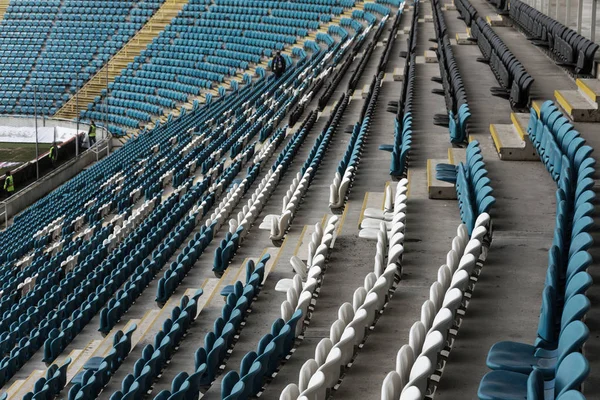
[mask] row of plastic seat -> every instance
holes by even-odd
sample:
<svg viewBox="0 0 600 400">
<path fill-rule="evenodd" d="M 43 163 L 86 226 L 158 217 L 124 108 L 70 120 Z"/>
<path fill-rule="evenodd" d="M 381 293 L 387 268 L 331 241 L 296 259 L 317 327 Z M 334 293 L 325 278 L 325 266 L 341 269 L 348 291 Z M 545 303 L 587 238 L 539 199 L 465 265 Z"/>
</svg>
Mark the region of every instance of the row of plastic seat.
<svg viewBox="0 0 600 400">
<path fill-rule="evenodd" d="M 335 105 L 325 126 L 320 134 L 317 138 L 310 152 L 296 178 L 291 184 L 289 189 L 284 199 L 281 216 L 275 215 L 270 217 L 271 228 L 270 233 L 270 240 L 277 242 L 283 240 L 299 205 L 316 173 L 333 135 L 336 131 L 343 114 L 349 101 L 348 96 L 344 93 Z"/>
<path fill-rule="evenodd" d="M 434 0 L 433 6 L 434 20 L 434 24 L 438 46 L 436 52 L 440 69 L 443 87 L 448 115 L 436 115 L 433 122 L 439 125 L 446 125 L 449 127 L 450 139 L 452 143 L 461 143 L 466 141 L 468 136 L 467 129 L 468 120 L 471 116 L 467 100 L 463 82 L 453 53 L 451 44 L 448 36 L 447 29 L 442 10 L 442 6 L 440 0 Z"/>
<path fill-rule="evenodd" d="M 132 338 L 133 332 L 137 329 L 137 325 L 134 324 L 125 332 L 118 330 L 113 337 L 113 346 L 105 356 L 92 357 L 84 364 L 83 368 L 71 381 L 71 388 L 69 391 L 68 399 L 73 400 L 97 398 L 103 388 L 107 385 L 111 378 L 119 368 L 127 357 L 132 347 Z"/>
<path fill-rule="evenodd" d="M 292 400 L 308 398 L 321 400 L 329 397 L 331 390 L 338 382 L 343 371 L 348 368 L 358 350 L 383 310 L 401 275 L 404 234 L 404 220 L 406 208 L 406 188 L 407 180 L 403 179 L 397 186 L 397 196 L 393 194 L 395 206 L 394 211 L 397 217 L 389 233 L 385 221 L 380 221 L 376 236 L 377 242 L 374 269 L 365 276 L 364 283 L 354 291 L 352 303 L 343 303 L 338 310 L 338 319 L 331 324 L 329 338 L 323 338 L 316 346 L 314 359 L 307 360 L 300 370 L 298 384 L 292 383 L 286 386 L 280 396 L 280 400 Z M 311 266 L 308 273 L 309 279 L 320 276 L 320 268 L 319 262 L 323 263 L 325 259 L 317 253 L 316 257 L 312 255 L 312 263 L 317 265 L 317 273 L 313 272 L 316 266 Z M 306 286 L 310 287 L 308 280 Z"/>
<path fill-rule="evenodd" d="M 368 96 L 365 102 L 366 110 L 363 114 L 364 118 L 355 124 L 345 153 L 338 165 L 332 184 L 330 185 L 329 206 L 332 210 L 339 209 L 344 207 L 349 190 L 355 175 L 359 164 L 363 145 L 369 132 L 371 119 L 376 105 L 381 84 L 384 75 L 382 71 L 378 76 L 373 76 Z"/>
<path fill-rule="evenodd" d="M 492 194 L 491 180 L 487 176 L 487 172 L 478 142 L 474 140 L 467 145 L 466 158 L 466 164 L 461 162 L 457 167 L 456 188 L 462 222 L 468 227 L 469 236 L 471 235 L 478 219 L 480 214 L 489 213 L 496 201 Z"/>
<path fill-rule="evenodd" d="M 195 368 L 193 373 L 189 377 L 194 376 L 200 385 L 205 387 L 211 384 L 219 372 L 219 368 L 227 355 L 228 350 L 234 345 L 235 337 L 243 327 L 242 323 L 245 321 L 254 301 L 260 294 L 265 274 L 265 267 L 271 255 L 266 254 L 256 264 L 250 259 L 246 265 L 246 282 L 237 281 L 229 289 L 230 293 L 226 297 L 220 316 L 215 319 L 212 330 L 205 335 L 204 345 L 199 347 L 194 354 Z M 187 376 L 187 372 L 183 372 L 174 378 L 172 388 L 187 394 L 191 390 L 177 385 L 177 382 L 181 380 L 181 376 Z M 174 395 L 174 391 L 168 394 L 163 391 L 156 396 L 154 400 L 164 400 Z M 191 392 L 198 396 L 197 392 Z"/>
<path fill-rule="evenodd" d="M 518 24 L 534 41 L 548 45 L 550 50 L 561 63 L 573 68 L 576 74 L 592 74 L 592 70 L 594 66 L 594 57 L 599 45 L 534 8 L 519 0 L 510 2 L 510 18 Z"/>
<path fill-rule="evenodd" d="M 25 399 L 38 400 L 53 399 L 57 397 L 60 392 L 64 389 L 67 383 L 67 370 L 72 361 L 68 356 L 60 367 L 53 363 L 47 370 L 45 376 L 39 379 L 34 383 L 33 390 L 27 393 L 22 397 Z M 8 392 L 4 392 L 0 397 L 0 400 L 8 400 Z"/>
<path fill-rule="evenodd" d="M 180 303 L 172 309 L 171 316 L 164 321 L 162 329 L 157 332 L 154 337 L 154 344 L 148 344 L 142 350 L 142 356 L 135 362 L 133 371 L 124 378 L 121 385 L 121 389 L 115 392 L 110 396 L 110 400 L 133 399 L 142 398 L 151 387 L 154 381 L 160 374 L 177 349 L 184 336 L 197 317 L 198 300 L 204 292 L 200 288 L 192 297 L 182 296 Z M 185 384 L 198 396 L 200 385 L 197 380 L 191 380 Z"/>
<path fill-rule="evenodd" d="M 492 94 L 508 98 L 513 108 L 521 108 L 526 107 L 529 101 L 529 91 L 534 80 L 527 72 L 523 66 L 516 58 L 500 38 L 486 22 L 481 17 L 477 17 L 471 27 L 471 34 L 476 40 L 485 60 L 488 61 L 491 68 L 502 87 L 498 90 L 497 88 L 492 88 Z"/>
<path fill-rule="evenodd" d="M 358 65 L 351 76 L 348 85 L 348 90 L 355 90 L 362 75 L 367 65 L 379 39 L 384 30 L 385 24 L 387 20 L 387 16 L 382 19 L 374 36 L 373 40 L 369 42 L 368 46 L 360 60 Z M 368 34 L 368 30 L 363 33 L 364 37 Z M 358 44 L 362 45 L 363 41 Z"/>
<path fill-rule="evenodd" d="M 556 221 L 552 246 L 549 252 L 549 258 L 536 341 L 533 345 L 511 342 L 496 343 L 488 352 L 487 365 L 494 370 L 483 377 L 478 392 L 478 397 L 482 400 L 504 398 L 507 393 L 513 396 L 527 395 L 530 399 L 586 399 L 579 390 L 589 372 L 588 360 L 579 352 L 589 337 L 589 331 L 585 323 L 581 322 L 591 305 L 585 293 L 592 284 L 592 278 L 586 271 L 593 262 L 589 250 L 593 242 L 590 233 L 594 225 L 592 217 L 594 206 L 593 176 L 595 172 L 595 161 L 591 156 L 592 150 L 576 132 L 560 144 L 548 145 L 561 133 L 574 130 L 550 100 L 542 104 L 539 117 L 533 108 L 528 129 L 535 136 L 539 130 L 548 136 L 544 145 L 538 144 L 541 159 L 548 167 L 552 152 L 559 153 L 560 165 L 554 164 L 549 170 L 553 175 L 554 167 L 558 169 L 556 200 Z"/>
<path fill-rule="evenodd" d="M 424 302 L 421 308 L 421 318 L 412 325 L 409 334 L 409 343 L 401 347 L 397 354 L 395 369 L 386 375 L 382 385 L 381 400 L 421 400 L 435 393 L 436 383 L 443 372 L 446 360 L 454 344 L 454 341 L 471 298 L 475 283 L 486 258 L 491 238 L 489 229 L 491 222 L 488 214 L 483 214 L 478 218 L 473 234 L 469 237 L 466 226 L 462 223 L 457 229 L 457 234 L 452 241 L 452 248 L 446 256 L 446 263 L 439 268 L 436 281 L 430 286 L 429 299 Z M 431 375 L 436 375 L 438 379 L 430 379 Z"/>
<path fill-rule="evenodd" d="M 407 41 L 408 47 L 403 80 L 402 90 L 396 108 L 396 115 L 394 129 L 394 143 L 390 146 L 380 146 L 380 149 L 387 150 L 391 149 L 390 174 L 395 177 L 403 177 L 407 174 L 410 151 L 412 146 L 412 108 L 415 76 L 416 60 L 416 53 L 418 13 L 418 3 L 415 3 L 411 28 Z M 394 104 L 391 104 L 392 111 Z"/>
</svg>

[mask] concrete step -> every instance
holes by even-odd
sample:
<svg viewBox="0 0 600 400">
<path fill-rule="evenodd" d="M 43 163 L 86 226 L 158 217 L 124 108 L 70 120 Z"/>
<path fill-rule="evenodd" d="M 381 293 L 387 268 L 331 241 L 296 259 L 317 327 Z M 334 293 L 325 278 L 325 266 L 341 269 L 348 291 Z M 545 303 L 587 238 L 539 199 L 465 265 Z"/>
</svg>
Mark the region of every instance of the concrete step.
<svg viewBox="0 0 600 400">
<path fill-rule="evenodd" d="M 34 387 L 36 381 L 45 376 L 45 370 L 34 370 L 27 379 L 17 381 L 8 389 L 7 393 L 8 395 L 7 400 L 21 400 L 29 392 L 33 391 Z"/>
<path fill-rule="evenodd" d="M 428 197 L 431 199 L 457 199 L 456 191 L 454 184 L 439 180 L 436 177 L 436 166 L 439 164 L 450 164 L 449 160 L 445 159 L 427 159 L 427 177 Z"/>
<path fill-rule="evenodd" d="M 600 113 L 598 107 L 598 103 L 593 102 L 581 89 L 579 90 L 557 90 L 554 92 L 556 100 L 559 105 L 574 122 L 600 122 Z"/>
<path fill-rule="evenodd" d="M 508 18 L 504 18 L 497 14 L 493 14 L 495 15 L 489 15 L 485 17 L 486 21 L 490 26 L 497 27 L 506 27 L 511 26 L 510 21 Z"/>
<path fill-rule="evenodd" d="M 495 147 L 501 160 L 512 161 L 537 161 L 539 158 L 531 141 L 527 132 L 527 123 L 529 119 L 529 114 L 518 114 L 512 113 L 511 118 L 512 124 L 490 124 L 490 131 Z"/>
</svg>

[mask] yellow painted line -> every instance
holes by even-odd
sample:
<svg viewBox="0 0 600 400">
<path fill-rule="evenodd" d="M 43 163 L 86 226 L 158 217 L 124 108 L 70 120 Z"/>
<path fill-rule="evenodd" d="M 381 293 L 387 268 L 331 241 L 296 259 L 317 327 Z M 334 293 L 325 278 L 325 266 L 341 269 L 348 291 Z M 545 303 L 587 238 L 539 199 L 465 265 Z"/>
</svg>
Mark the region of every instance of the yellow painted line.
<svg viewBox="0 0 600 400">
<path fill-rule="evenodd" d="M 522 140 L 525 140 L 525 131 L 521 125 L 515 113 L 511 113 L 511 120 L 517 131 Z"/>
<path fill-rule="evenodd" d="M 362 222 L 364 218 L 364 213 L 366 209 L 368 202 L 368 200 L 369 192 L 366 192 L 364 198 L 363 204 L 361 210 L 358 223 L 359 227 Z"/>
<path fill-rule="evenodd" d="M 453 149 L 454 148 L 450 147 L 448 149 L 448 156 L 449 164 L 455 164 L 454 159 Z"/>
<path fill-rule="evenodd" d="M 250 259 L 249 257 L 245 259 L 244 260 L 241 265 L 238 269 L 238 271 L 230 282 L 232 283 L 230 284 L 235 284 L 236 280 L 237 281 L 242 270 L 245 270 L 245 266 Z"/>
<path fill-rule="evenodd" d="M 408 181 L 407 186 L 407 190 L 406 194 L 407 198 L 408 198 L 410 194 L 411 182 L 411 172 L 410 168 L 407 172 L 407 179 Z"/>
<path fill-rule="evenodd" d="M 348 201 L 344 210 L 341 218 L 339 224 L 337 231 L 336 236 L 339 236 L 340 234 L 348 213 L 350 202 L 351 201 Z"/>
<path fill-rule="evenodd" d="M 490 124 L 490 131 L 493 141 L 498 153 L 502 152 L 501 151 L 502 144 L 501 143 L 500 138 L 499 138 L 495 127 L 494 124 Z"/>
<path fill-rule="evenodd" d="M 468 138 L 468 143 L 470 143 L 476 139 L 472 136 L 474 135 L 469 135 Z"/>
<path fill-rule="evenodd" d="M 386 193 L 387 187 L 389 186 L 389 182 L 386 181 L 384 188 L 382 204 L 381 209 L 383 210 L 385 209 Z"/>
<path fill-rule="evenodd" d="M 321 224 L 322 228 L 325 228 L 327 220 L 328 220 L 328 214 L 324 214 L 323 219 L 322 217 Z"/>
<path fill-rule="evenodd" d="M 467 27 L 466 29 L 466 33 L 470 36 L 468 37 L 471 37 L 471 28 Z"/>
<path fill-rule="evenodd" d="M 286 245 L 289 237 L 289 232 L 288 232 L 280 248 L 278 253 L 273 261 L 273 266 L 271 270 L 271 271 L 276 268 L 277 265 L 281 256 L 282 250 Z"/>
<path fill-rule="evenodd" d="M 576 79 L 576 83 L 580 90 L 584 92 L 592 101 L 597 102 L 597 96 L 595 92 L 583 81 L 580 79 Z"/>
<path fill-rule="evenodd" d="M 560 93 L 560 91 L 556 90 L 554 92 L 556 99 L 561 106 L 568 114 L 572 113 L 573 108 L 565 98 Z M 536 110 L 538 114 L 539 115 L 539 111 Z"/>
<path fill-rule="evenodd" d="M 221 277 L 217 283 L 214 290 L 212 292 L 208 298 L 205 304 L 205 306 L 210 304 L 213 298 L 218 291 L 220 293 L 219 287 L 220 288 L 228 275 L 228 273 L 229 269 L 227 269 L 223 275 Z"/>
<path fill-rule="evenodd" d="M 428 190 L 432 185 L 432 178 L 431 165 L 432 161 L 433 160 L 429 159 L 427 161 L 427 180 Z"/>
<path fill-rule="evenodd" d="M 541 106 L 539 102 L 537 101 L 532 101 L 532 106 L 536 112 L 539 118 L 541 110 Z M 556 92 L 555 90 L 555 94 L 556 96 Z"/>
<path fill-rule="evenodd" d="M 304 236 L 308 227 L 309 226 L 305 225 L 300 235 L 300 237 L 294 250 L 293 254 L 296 256 L 301 246 Z"/>
</svg>

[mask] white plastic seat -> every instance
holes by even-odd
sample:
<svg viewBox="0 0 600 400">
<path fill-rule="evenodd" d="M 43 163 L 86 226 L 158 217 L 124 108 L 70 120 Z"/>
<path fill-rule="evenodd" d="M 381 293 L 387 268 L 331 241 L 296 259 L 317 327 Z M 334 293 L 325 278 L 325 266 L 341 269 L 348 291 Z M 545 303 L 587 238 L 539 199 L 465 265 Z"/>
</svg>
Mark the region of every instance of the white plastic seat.
<svg viewBox="0 0 600 400">
<path fill-rule="evenodd" d="M 353 308 L 355 312 L 361 307 L 365 300 L 367 295 L 367 290 L 363 287 L 358 287 L 355 291 L 353 295 Z"/>
<path fill-rule="evenodd" d="M 476 240 L 470 240 L 466 246 L 465 249 L 465 255 L 470 254 L 471 254 L 476 258 L 474 259 L 478 259 L 481 253 L 482 244 L 479 240 L 475 239 Z"/>
<path fill-rule="evenodd" d="M 339 348 L 341 352 L 341 365 L 344 366 L 348 364 L 352 359 L 354 355 L 354 351 L 355 347 L 354 344 L 356 335 L 355 330 L 351 327 L 346 327 L 341 336 L 339 340 L 334 346 L 334 348 Z"/>
<path fill-rule="evenodd" d="M 325 374 L 321 371 L 317 371 L 310 379 L 308 386 L 305 390 L 301 392 L 300 398 L 304 397 L 308 400 L 325 400 L 326 398 Z"/>
<path fill-rule="evenodd" d="M 340 377 L 341 371 L 340 371 L 342 356 L 341 350 L 338 348 L 332 348 L 332 350 L 330 351 L 324 364 L 320 366 L 318 371 L 323 372 L 325 376 L 325 382 L 324 384 L 326 388 L 332 388 L 338 381 Z"/>
<path fill-rule="evenodd" d="M 324 338 L 320 340 L 315 349 L 315 360 L 319 366 L 323 365 L 329 353 L 333 347 L 333 343 L 330 338 Z"/>
<path fill-rule="evenodd" d="M 293 383 L 287 385 L 281 393 L 279 400 L 297 400 L 300 395 L 300 391 L 297 385 Z"/>
<path fill-rule="evenodd" d="M 420 400 L 424 399 L 422 394 L 418 388 L 414 386 L 409 386 L 411 387 L 406 387 L 404 391 L 402 393 L 399 400 Z"/>
<path fill-rule="evenodd" d="M 401 381 L 400 377 L 396 371 L 390 371 L 386 376 L 382 384 L 381 396 L 381 400 L 397 400 L 400 396 L 402 388 Z"/>
<path fill-rule="evenodd" d="M 431 331 L 426 337 L 424 342 L 422 351 L 420 355 L 421 356 L 429 358 L 430 362 L 434 367 L 434 369 L 437 364 L 437 360 L 439 352 L 443 349 L 445 342 L 443 335 L 438 331 Z"/>
<path fill-rule="evenodd" d="M 299 384 L 298 386 L 301 393 L 307 389 L 310 381 L 312 377 L 317 371 L 319 366 L 317 362 L 313 359 L 308 359 L 302 366 L 299 373 Z"/>
<path fill-rule="evenodd" d="M 390 212 L 393 211 L 394 202 L 395 198 L 392 187 L 388 185 L 386 185 L 384 192 L 384 211 Z"/>
<path fill-rule="evenodd" d="M 301 292 L 301 288 L 299 291 L 296 286 L 292 285 L 294 286 L 290 287 L 286 293 L 286 299 L 289 303 L 291 307 L 292 311 L 296 307 L 298 303 L 299 295 Z"/>
<path fill-rule="evenodd" d="M 350 323 L 354 317 L 354 310 L 352 306 L 353 305 L 348 302 L 346 302 L 342 304 L 338 310 L 338 319 L 343 320 L 346 325 Z"/>
<path fill-rule="evenodd" d="M 459 269 L 453 276 L 451 283 L 448 290 L 456 288 L 463 292 L 467 289 L 469 282 L 470 277 L 466 270 Z"/>
<path fill-rule="evenodd" d="M 404 252 L 404 248 L 402 244 L 398 243 L 394 243 L 391 240 L 390 245 L 392 246 L 389 251 L 388 256 L 388 265 L 394 263 L 400 264 L 401 258 Z M 402 240 L 403 242 L 403 238 L 402 236 Z"/>
<path fill-rule="evenodd" d="M 446 289 L 442 286 L 442 284 L 437 281 L 435 281 L 430 287 L 430 291 L 429 300 L 434 304 L 434 308 L 436 312 L 440 309 Z"/>
<path fill-rule="evenodd" d="M 300 335 L 304 328 L 304 321 L 306 318 L 308 311 L 312 298 L 312 292 L 303 291 L 300 296 L 296 310 L 302 310 L 302 316 L 296 325 L 296 336 Z"/>
<path fill-rule="evenodd" d="M 290 259 L 290 263 L 295 273 L 300 276 L 301 280 L 304 281 L 307 279 L 308 268 L 306 264 L 298 257 L 294 255 Z"/>
<path fill-rule="evenodd" d="M 411 327 L 409 334 L 409 346 L 412 348 L 413 354 L 420 354 L 424 340 L 426 335 L 426 331 L 425 327 L 421 321 L 416 321 Z"/>
<path fill-rule="evenodd" d="M 469 277 L 472 273 L 474 269 L 476 262 L 476 258 L 474 254 L 470 253 L 465 253 L 465 255 L 461 258 L 457 271 L 460 270 L 464 270 L 468 273 Z"/>
<path fill-rule="evenodd" d="M 428 379 L 432 372 L 433 372 L 434 368 L 429 358 L 419 356 L 415 362 L 411 370 L 409 382 L 406 387 L 415 386 L 422 394 L 426 394 L 428 385 Z"/>
<path fill-rule="evenodd" d="M 377 279 L 374 285 L 370 291 L 370 293 L 374 293 L 377 294 L 378 300 L 376 304 L 376 310 L 382 310 L 386 302 L 388 294 L 388 282 L 383 276 Z"/>
<path fill-rule="evenodd" d="M 430 328 L 434 318 L 437 311 L 434 303 L 430 300 L 426 300 L 423 304 L 421 308 L 421 320 L 426 332 Z"/>
<path fill-rule="evenodd" d="M 411 370 L 415 360 L 413 349 L 408 345 L 403 345 L 397 354 L 396 361 L 396 371 L 401 379 L 401 387 L 405 387 L 409 380 Z"/>
<path fill-rule="evenodd" d="M 491 219 L 489 214 L 487 213 L 481 213 L 477 218 L 474 225 L 475 229 L 480 226 L 485 227 L 489 232 L 490 227 L 490 223 Z"/>
<path fill-rule="evenodd" d="M 461 305 L 463 294 L 459 289 L 455 288 L 448 291 L 445 296 L 442 306 L 448 308 L 454 314 L 457 308 Z"/>
<path fill-rule="evenodd" d="M 363 287 L 369 292 L 374 285 L 377 280 L 377 277 L 372 271 L 365 276 L 364 281 Z"/>
<path fill-rule="evenodd" d="M 430 328 L 430 332 L 435 330 L 441 333 L 445 341 L 449 330 L 452 326 L 454 318 L 453 313 L 447 308 L 442 308 L 436 315 L 432 324 L 432 327 Z"/>
<path fill-rule="evenodd" d="M 292 316 L 294 311 L 294 309 L 288 300 L 286 300 L 281 303 L 280 309 L 281 313 L 281 317 L 284 321 L 288 321 Z"/>
<path fill-rule="evenodd" d="M 366 331 L 367 311 L 363 309 L 359 309 L 355 314 L 354 319 L 347 325 L 346 329 L 352 328 L 355 332 L 354 345 L 357 346 L 363 341 Z"/>
<path fill-rule="evenodd" d="M 446 260 L 446 264 L 449 268 L 451 273 L 454 273 L 458 266 L 459 261 L 459 257 L 457 252 L 453 249 L 452 249 L 447 253 Z M 454 245 L 454 241 L 453 239 L 453 243 Z"/>
<path fill-rule="evenodd" d="M 273 240 L 281 240 L 285 234 L 292 216 L 292 212 L 288 210 L 283 213 L 280 217 L 272 219 L 270 239 Z"/>
<path fill-rule="evenodd" d="M 387 212 L 383 210 L 374 208 L 366 208 L 363 215 L 363 221 L 366 219 L 371 219 L 380 220 L 391 221 L 393 217 L 394 213 L 390 212 Z M 362 222 L 361 224 L 361 229 L 362 227 Z"/>
<path fill-rule="evenodd" d="M 367 317 L 365 323 L 367 328 L 372 325 L 375 319 L 376 311 L 377 304 L 379 300 L 377 294 L 372 292 L 367 294 L 365 301 L 359 310 L 364 309 L 367 313 Z"/>
<path fill-rule="evenodd" d="M 333 322 L 330 328 L 330 339 L 333 345 L 334 345 L 339 342 L 340 339 L 346 326 L 346 324 L 343 320 L 339 319 L 337 319 L 337 320 Z"/>
</svg>

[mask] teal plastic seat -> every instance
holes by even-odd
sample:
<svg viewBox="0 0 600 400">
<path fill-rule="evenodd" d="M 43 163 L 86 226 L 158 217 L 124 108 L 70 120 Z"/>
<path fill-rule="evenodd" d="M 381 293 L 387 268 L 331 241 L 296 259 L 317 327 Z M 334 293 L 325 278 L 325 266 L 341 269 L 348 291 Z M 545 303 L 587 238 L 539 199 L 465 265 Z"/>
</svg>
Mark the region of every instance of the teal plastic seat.
<svg viewBox="0 0 600 400">
<path fill-rule="evenodd" d="M 479 400 L 512 400 L 523 399 L 532 400 L 557 399 L 568 391 L 578 388 L 589 373 L 589 365 L 583 354 L 575 352 L 570 354 L 564 358 L 557 368 L 554 381 L 544 383 L 541 371 L 535 370 L 529 375 L 508 371 L 493 371 L 487 374 L 482 378 L 478 391 Z"/>
<path fill-rule="evenodd" d="M 567 355 L 581 348 L 589 336 L 589 331 L 586 325 L 580 321 L 573 321 L 563 330 L 559 338 L 558 346 L 556 350 L 551 350 L 539 349 L 534 346 L 516 342 L 500 342 L 493 345 L 488 354 L 486 363 L 489 368 L 493 370 L 502 370 L 511 371 L 528 374 L 534 369 L 540 370 L 546 379 L 553 379 L 556 365 L 560 363 Z"/>
</svg>

